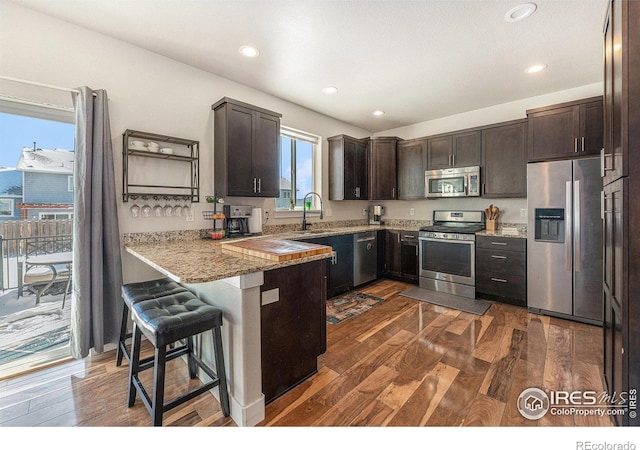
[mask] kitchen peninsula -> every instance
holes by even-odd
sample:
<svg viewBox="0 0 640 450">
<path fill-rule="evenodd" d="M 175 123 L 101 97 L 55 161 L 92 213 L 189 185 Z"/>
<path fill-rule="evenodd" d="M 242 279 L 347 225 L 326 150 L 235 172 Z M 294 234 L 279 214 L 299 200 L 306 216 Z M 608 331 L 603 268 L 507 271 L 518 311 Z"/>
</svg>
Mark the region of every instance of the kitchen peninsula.
<svg viewBox="0 0 640 450">
<path fill-rule="evenodd" d="M 304 251 L 277 261 L 227 250 L 218 240 L 187 239 L 150 243 L 125 243 L 126 251 L 167 277 L 183 284 L 205 301 L 223 310 L 223 343 L 229 388 L 232 419 L 240 426 L 254 426 L 265 418 L 265 403 L 292 385 L 281 386 L 282 380 L 295 384 L 316 371 L 316 357 L 324 351 L 326 343 L 324 307 L 325 285 L 325 259 L 332 257 L 331 247 L 283 240 L 272 240 L 289 247 L 293 244 L 313 251 Z M 304 372 L 286 365 L 287 354 L 267 354 L 271 341 L 282 347 L 282 329 L 288 326 L 300 326 L 302 322 L 304 329 L 296 339 L 287 339 L 292 348 L 286 353 L 303 352 L 308 361 Z M 213 353 L 209 339 L 199 339 L 198 344 L 202 359 L 210 364 Z M 305 286 L 304 295 L 299 288 L 298 279 L 304 279 Z"/>
</svg>

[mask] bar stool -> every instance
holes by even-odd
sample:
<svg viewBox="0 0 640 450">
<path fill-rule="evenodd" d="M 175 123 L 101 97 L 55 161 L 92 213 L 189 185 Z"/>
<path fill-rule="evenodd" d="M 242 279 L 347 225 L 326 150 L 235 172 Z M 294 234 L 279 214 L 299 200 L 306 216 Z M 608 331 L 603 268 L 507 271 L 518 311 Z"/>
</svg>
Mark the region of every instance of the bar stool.
<svg viewBox="0 0 640 450">
<path fill-rule="evenodd" d="M 126 344 L 126 340 L 132 337 L 132 333 L 128 333 L 127 327 L 130 309 L 135 304 L 141 301 L 152 299 L 181 292 L 189 291 L 188 289 L 176 282 L 167 278 L 163 278 L 148 281 L 132 283 L 123 285 L 121 291 L 124 304 L 122 315 L 120 335 L 116 355 L 116 366 L 120 366 L 124 357 L 130 362 L 130 354 Z"/>
<path fill-rule="evenodd" d="M 163 413 L 217 386 L 219 390 L 219 397 L 224 417 L 229 416 L 230 410 L 221 334 L 222 318 L 222 311 L 204 302 L 189 291 L 185 291 L 149 300 L 140 301 L 132 306 L 133 338 L 129 368 L 128 407 L 134 406 L 136 394 L 139 394 L 151 416 L 153 426 L 162 426 Z M 167 361 L 184 355 L 188 355 L 188 367 L 190 379 L 196 377 L 196 366 L 200 367 L 212 380 L 168 402 L 164 402 L 165 365 Z M 212 333 L 214 354 L 216 368 L 215 372 L 194 353 L 193 337 L 210 329 Z M 141 369 L 140 360 L 141 338 L 143 334 L 154 346 L 155 352 L 152 364 Z M 154 368 L 152 397 L 148 395 L 138 376 L 140 371 L 150 367 Z M 175 348 L 167 352 L 167 346 L 185 338 L 187 342 L 185 346 Z"/>
</svg>

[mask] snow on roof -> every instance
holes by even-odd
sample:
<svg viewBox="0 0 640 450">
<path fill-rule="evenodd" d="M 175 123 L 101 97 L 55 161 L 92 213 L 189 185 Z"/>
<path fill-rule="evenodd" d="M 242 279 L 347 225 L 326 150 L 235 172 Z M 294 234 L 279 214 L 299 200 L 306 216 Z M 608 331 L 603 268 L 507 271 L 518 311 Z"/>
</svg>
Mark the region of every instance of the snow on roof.
<svg viewBox="0 0 640 450">
<path fill-rule="evenodd" d="M 48 149 L 43 149 L 23 148 L 22 152 L 17 165 L 17 170 L 28 172 L 45 172 L 50 173 L 73 174 L 74 160 L 74 152 L 69 150 L 61 149 L 50 150 Z"/>
</svg>

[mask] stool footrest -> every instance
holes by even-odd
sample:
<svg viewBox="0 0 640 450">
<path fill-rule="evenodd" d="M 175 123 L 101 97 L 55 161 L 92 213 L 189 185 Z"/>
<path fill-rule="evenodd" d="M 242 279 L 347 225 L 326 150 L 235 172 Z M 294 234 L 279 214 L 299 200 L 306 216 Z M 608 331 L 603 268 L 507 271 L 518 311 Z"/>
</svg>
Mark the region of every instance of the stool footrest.
<svg viewBox="0 0 640 450">
<path fill-rule="evenodd" d="M 188 354 L 189 351 L 186 345 L 182 345 L 171 349 L 167 352 L 167 361 L 183 355 Z M 154 358 L 151 356 L 140 360 L 139 365 L 139 372 L 147 369 L 153 367 L 154 363 Z M 120 341 L 118 345 L 120 346 L 120 350 L 122 355 L 127 361 L 130 365 L 131 358 L 125 341 Z M 131 333 L 127 334 L 127 338 L 131 338 Z"/>
</svg>

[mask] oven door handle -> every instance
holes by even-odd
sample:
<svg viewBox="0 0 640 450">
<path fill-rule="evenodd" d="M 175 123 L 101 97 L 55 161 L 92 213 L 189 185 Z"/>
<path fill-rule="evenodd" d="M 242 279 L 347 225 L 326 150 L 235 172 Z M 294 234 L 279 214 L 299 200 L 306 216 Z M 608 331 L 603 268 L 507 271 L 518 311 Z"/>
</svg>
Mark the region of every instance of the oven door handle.
<svg viewBox="0 0 640 450">
<path fill-rule="evenodd" d="M 475 245 L 475 241 L 471 240 L 466 240 L 446 239 L 442 239 L 426 237 L 419 237 L 420 242 L 421 241 L 439 242 L 448 243 L 458 243 L 462 244 Z"/>
</svg>

